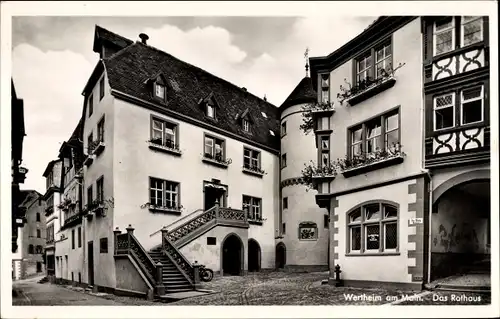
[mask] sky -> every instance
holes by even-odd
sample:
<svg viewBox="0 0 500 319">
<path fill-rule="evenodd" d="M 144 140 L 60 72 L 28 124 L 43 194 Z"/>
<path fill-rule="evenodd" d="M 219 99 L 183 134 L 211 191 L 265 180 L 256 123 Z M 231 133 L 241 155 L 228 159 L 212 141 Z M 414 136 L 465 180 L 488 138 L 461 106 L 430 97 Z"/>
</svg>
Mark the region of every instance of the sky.
<svg viewBox="0 0 500 319">
<path fill-rule="evenodd" d="M 277 106 L 281 105 L 295 87 L 305 75 L 305 64 L 304 53 L 309 47 L 309 56 L 323 56 L 332 52 L 363 31 L 377 17 L 373 16 L 353 17 L 205 17 L 123 17 L 28 16 L 12 18 L 12 73 L 17 95 L 24 100 L 26 136 L 23 147 L 23 165 L 30 170 L 22 189 L 34 189 L 43 194 L 45 190 L 45 180 L 42 175 L 49 161 L 56 158 L 62 142 L 68 139 L 76 126 L 82 113 L 83 101 L 82 91 L 99 58 L 92 50 L 95 24 L 137 42 L 139 33 L 146 33 L 149 37 L 148 44 L 165 51 L 184 61 L 188 62 L 242 87 L 259 97 L 266 96 L 269 102 Z"/>
</svg>

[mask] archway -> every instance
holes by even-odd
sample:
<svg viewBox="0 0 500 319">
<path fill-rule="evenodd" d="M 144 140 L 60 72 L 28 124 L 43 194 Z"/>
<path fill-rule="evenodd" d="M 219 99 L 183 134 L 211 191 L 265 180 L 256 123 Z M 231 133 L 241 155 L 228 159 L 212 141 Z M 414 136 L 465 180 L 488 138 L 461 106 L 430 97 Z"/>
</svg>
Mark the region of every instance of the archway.
<svg viewBox="0 0 500 319">
<path fill-rule="evenodd" d="M 279 269 L 284 268 L 284 267 L 286 263 L 286 247 L 284 243 L 282 242 L 281 242 L 277 244 L 276 249 L 276 268 Z"/>
<path fill-rule="evenodd" d="M 491 215 L 490 208 L 490 179 L 479 179 L 461 180 L 457 183 L 450 184 L 453 179 L 444 183 L 448 184 L 444 191 L 438 192 L 439 196 L 434 198 L 431 233 L 432 237 L 431 250 L 431 281 L 452 275 L 470 273 L 489 273 L 491 269 L 490 262 L 490 254 L 491 236 L 490 219 Z"/>
<path fill-rule="evenodd" d="M 260 246 L 257 241 L 253 239 L 249 239 L 248 244 L 248 271 L 251 272 L 256 272 L 260 271 L 261 265 L 261 251 Z"/>
<path fill-rule="evenodd" d="M 224 275 L 240 276 L 242 274 L 243 262 L 244 258 L 243 251 L 243 244 L 241 240 L 238 236 L 234 234 L 230 234 L 223 240 L 222 245 L 222 261 L 221 274 Z"/>
</svg>

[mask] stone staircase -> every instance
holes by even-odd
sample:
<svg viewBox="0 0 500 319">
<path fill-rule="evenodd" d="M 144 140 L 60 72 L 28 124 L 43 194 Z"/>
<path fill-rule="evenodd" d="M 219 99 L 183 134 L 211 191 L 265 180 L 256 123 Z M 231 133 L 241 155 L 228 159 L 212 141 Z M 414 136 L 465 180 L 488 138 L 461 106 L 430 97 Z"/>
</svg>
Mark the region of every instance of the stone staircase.
<svg viewBox="0 0 500 319">
<path fill-rule="evenodd" d="M 156 263 L 160 262 L 162 265 L 162 282 L 165 287 L 166 293 L 172 293 L 189 291 L 196 290 L 193 286 L 179 270 L 170 260 L 165 254 L 163 254 L 160 247 L 158 247 L 148 252 L 151 257 Z"/>
</svg>

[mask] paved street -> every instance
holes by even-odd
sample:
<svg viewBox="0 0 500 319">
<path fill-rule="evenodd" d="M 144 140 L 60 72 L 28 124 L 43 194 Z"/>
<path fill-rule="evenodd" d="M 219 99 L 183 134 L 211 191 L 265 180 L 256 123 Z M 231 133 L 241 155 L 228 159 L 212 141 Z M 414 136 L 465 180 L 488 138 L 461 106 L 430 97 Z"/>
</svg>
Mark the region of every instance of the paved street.
<svg viewBox="0 0 500 319">
<path fill-rule="evenodd" d="M 386 289 L 361 289 L 321 285 L 321 280 L 327 278 L 327 272 L 305 273 L 292 273 L 275 272 L 269 273 L 250 274 L 244 277 L 217 277 L 211 282 L 204 284 L 204 288 L 214 290 L 215 293 L 174 302 L 167 305 L 380 305 L 394 302 L 400 305 L 478 305 L 491 303 L 490 294 L 484 294 L 436 291 L 432 292 Z M 112 305 L 116 306 L 133 305 L 149 305 L 160 306 L 162 303 L 136 298 L 122 297 L 104 294 L 100 296 L 73 290 L 63 286 L 48 284 L 38 284 L 38 278 L 14 282 L 14 289 L 21 292 L 17 297 L 13 297 L 13 305 Z M 407 297 L 406 301 L 401 300 L 402 296 Z"/>
</svg>

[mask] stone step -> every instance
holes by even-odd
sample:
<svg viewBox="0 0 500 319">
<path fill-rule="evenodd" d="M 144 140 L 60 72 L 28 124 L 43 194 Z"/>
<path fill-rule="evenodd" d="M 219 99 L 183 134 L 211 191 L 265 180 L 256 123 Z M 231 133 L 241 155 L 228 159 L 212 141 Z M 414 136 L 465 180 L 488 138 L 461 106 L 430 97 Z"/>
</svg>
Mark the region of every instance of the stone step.
<svg viewBox="0 0 500 319">
<path fill-rule="evenodd" d="M 170 286 L 173 285 L 189 285 L 190 287 L 190 283 L 185 279 L 178 279 L 173 280 L 167 277 L 164 277 L 163 279 L 163 283 Z"/>
</svg>

